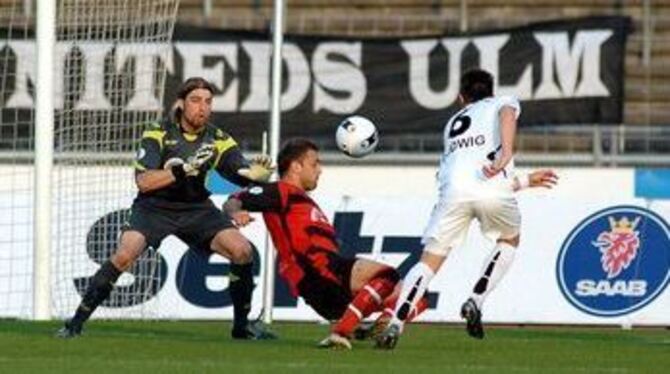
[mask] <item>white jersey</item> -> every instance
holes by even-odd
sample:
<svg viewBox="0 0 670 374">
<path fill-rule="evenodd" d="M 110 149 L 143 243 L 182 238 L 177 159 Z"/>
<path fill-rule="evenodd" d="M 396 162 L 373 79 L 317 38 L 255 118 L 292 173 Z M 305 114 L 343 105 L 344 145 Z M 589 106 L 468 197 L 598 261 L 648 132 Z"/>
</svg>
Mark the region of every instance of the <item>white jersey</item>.
<svg viewBox="0 0 670 374">
<path fill-rule="evenodd" d="M 467 201 L 513 197 L 512 182 L 514 175 L 514 159 L 511 160 L 505 169 L 492 178 L 486 179 L 482 172 L 482 168 L 492 162 L 500 154 L 501 146 L 499 113 L 503 107 L 508 106 L 515 109 L 517 119 L 520 113 L 520 104 L 516 98 L 508 96 L 486 98 L 470 104 L 459 111 L 445 124 L 444 135 L 444 152 L 441 157 L 438 177 L 440 200 L 445 201 Z"/>
</svg>

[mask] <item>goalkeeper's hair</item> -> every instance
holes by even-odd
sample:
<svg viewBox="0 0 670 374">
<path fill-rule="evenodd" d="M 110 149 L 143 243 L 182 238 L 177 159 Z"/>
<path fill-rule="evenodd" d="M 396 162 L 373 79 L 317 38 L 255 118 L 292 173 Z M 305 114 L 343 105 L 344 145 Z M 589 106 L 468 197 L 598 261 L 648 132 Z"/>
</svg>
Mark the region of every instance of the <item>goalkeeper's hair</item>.
<svg viewBox="0 0 670 374">
<path fill-rule="evenodd" d="M 300 159 L 310 150 L 318 152 L 319 150 L 318 146 L 310 140 L 305 138 L 295 138 L 287 141 L 282 147 L 278 155 L 277 161 L 278 167 L 278 173 L 281 178 L 288 170 L 292 162 Z"/>
<path fill-rule="evenodd" d="M 191 77 L 182 83 L 177 92 L 177 97 L 175 102 L 172 108 L 172 116 L 175 121 L 180 122 L 183 111 L 183 107 L 185 98 L 187 97 L 189 93 L 196 89 L 205 89 L 209 91 L 213 94 L 216 92 L 213 85 L 205 79 L 201 77 Z"/>
<path fill-rule="evenodd" d="M 460 93 L 465 101 L 468 103 L 477 101 L 489 97 L 493 96 L 493 76 L 488 72 L 481 69 L 472 69 L 463 74 L 460 81 Z"/>
</svg>

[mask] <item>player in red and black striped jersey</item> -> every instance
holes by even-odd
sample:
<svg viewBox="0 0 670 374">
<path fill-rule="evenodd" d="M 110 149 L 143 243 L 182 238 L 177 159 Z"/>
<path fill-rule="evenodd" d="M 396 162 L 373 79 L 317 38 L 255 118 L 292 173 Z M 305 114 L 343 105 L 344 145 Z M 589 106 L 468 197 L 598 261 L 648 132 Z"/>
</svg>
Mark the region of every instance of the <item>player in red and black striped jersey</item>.
<svg viewBox="0 0 670 374">
<path fill-rule="evenodd" d="M 288 284 L 294 296 L 300 296 L 321 316 L 332 321 L 337 320 L 330 335 L 319 344 L 324 347 L 351 348 L 349 339 L 361 320 L 373 312 L 388 309 L 387 313 L 392 311 L 397 296 L 396 287 L 399 280 L 399 274 L 390 266 L 365 259 L 347 258 L 341 256 L 334 228 L 320 208 L 307 192 L 316 188 L 321 171 L 318 147 L 307 139 L 294 139 L 284 146 L 278 156 L 278 171 L 281 178 L 278 182 L 253 186 L 231 196 L 224 205 L 224 209 L 239 226 L 245 226 L 253 220 L 248 212 L 263 212 L 263 217 L 278 253 L 279 273 Z M 427 307 L 425 303 L 416 308 L 415 315 Z"/>
</svg>

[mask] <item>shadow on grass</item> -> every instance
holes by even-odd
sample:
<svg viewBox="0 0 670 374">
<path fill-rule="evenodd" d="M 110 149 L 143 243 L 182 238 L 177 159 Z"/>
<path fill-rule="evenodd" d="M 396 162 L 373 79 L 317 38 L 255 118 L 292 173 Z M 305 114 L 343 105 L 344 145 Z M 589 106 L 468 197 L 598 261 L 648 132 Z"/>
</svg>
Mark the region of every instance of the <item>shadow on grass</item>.
<svg viewBox="0 0 670 374">
<path fill-rule="evenodd" d="M 285 344 L 297 346 L 310 347 L 316 346 L 317 341 L 309 335 L 299 334 L 300 324 L 287 324 L 273 325 L 271 330 L 278 334 L 279 340 L 257 341 L 232 339 L 230 334 L 232 326 L 231 322 L 215 321 L 116 321 L 94 320 L 88 322 L 84 327 L 83 334 L 79 339 L 122 339 L 126 338 L 161 341 L 165 340 L 201 342 L 211 343 L 249 345 Z M 4 319 L 0 319 L 0 335 L 9 335 L 39 337 L 55 337 L 56 332 L 62 327 L 62 321 L 48 321 L 44 322 Z M 324 336 L 328 330 L 324 329 Z M 287 330 L 287 334 L 282 333 Z"/>
</svg>

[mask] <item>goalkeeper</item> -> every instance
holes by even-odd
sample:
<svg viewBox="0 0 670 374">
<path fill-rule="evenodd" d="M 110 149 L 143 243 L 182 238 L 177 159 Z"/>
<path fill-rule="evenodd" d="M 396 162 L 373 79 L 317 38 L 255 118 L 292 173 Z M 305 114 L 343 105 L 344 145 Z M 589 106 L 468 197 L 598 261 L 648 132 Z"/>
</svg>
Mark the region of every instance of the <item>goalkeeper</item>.
<svg viewBox="0 0 670 374">
<path fill-rule="evenodd" d="M 266 182 L 272 173 L 271 160 L 265 156 L 258 157 L 249 162 L 243 156 L 235 140 L 223 131 L 208 123 L 211 114 L 214 89 L 206 80 L 197 77 L 186 80 L 179 89 L 172 119 L 151 125 L 143 133 L 135 164 L 136 182 L 139 192 L 133 203 L 129 220 L 124 226 L 117 251 L 95 273 L 83 298 L 74 315 L 59 332 L 59 336 L 66 338 L 80 335 L 84 324 L 94 311 L 110 294 L 119 276 L 128 269 L 148 246 L 157 248 L 166 236 L 173 234 L 193 248 L 215 252 L 231 260 L 229 289 L 233 304 L 234 314 L 232 337 L 236 339 L 273 339 L 274 335 L 264 330 L 261 324 L 248 322 L 253 287 L 252 262 L 252 246 L 232 223 L 231 217 L 217 209 L 209 198 L 205 183 L 208 170 L 213 169 L 231 182 L 244 186 L 252 182 Z"/>
</svg>

